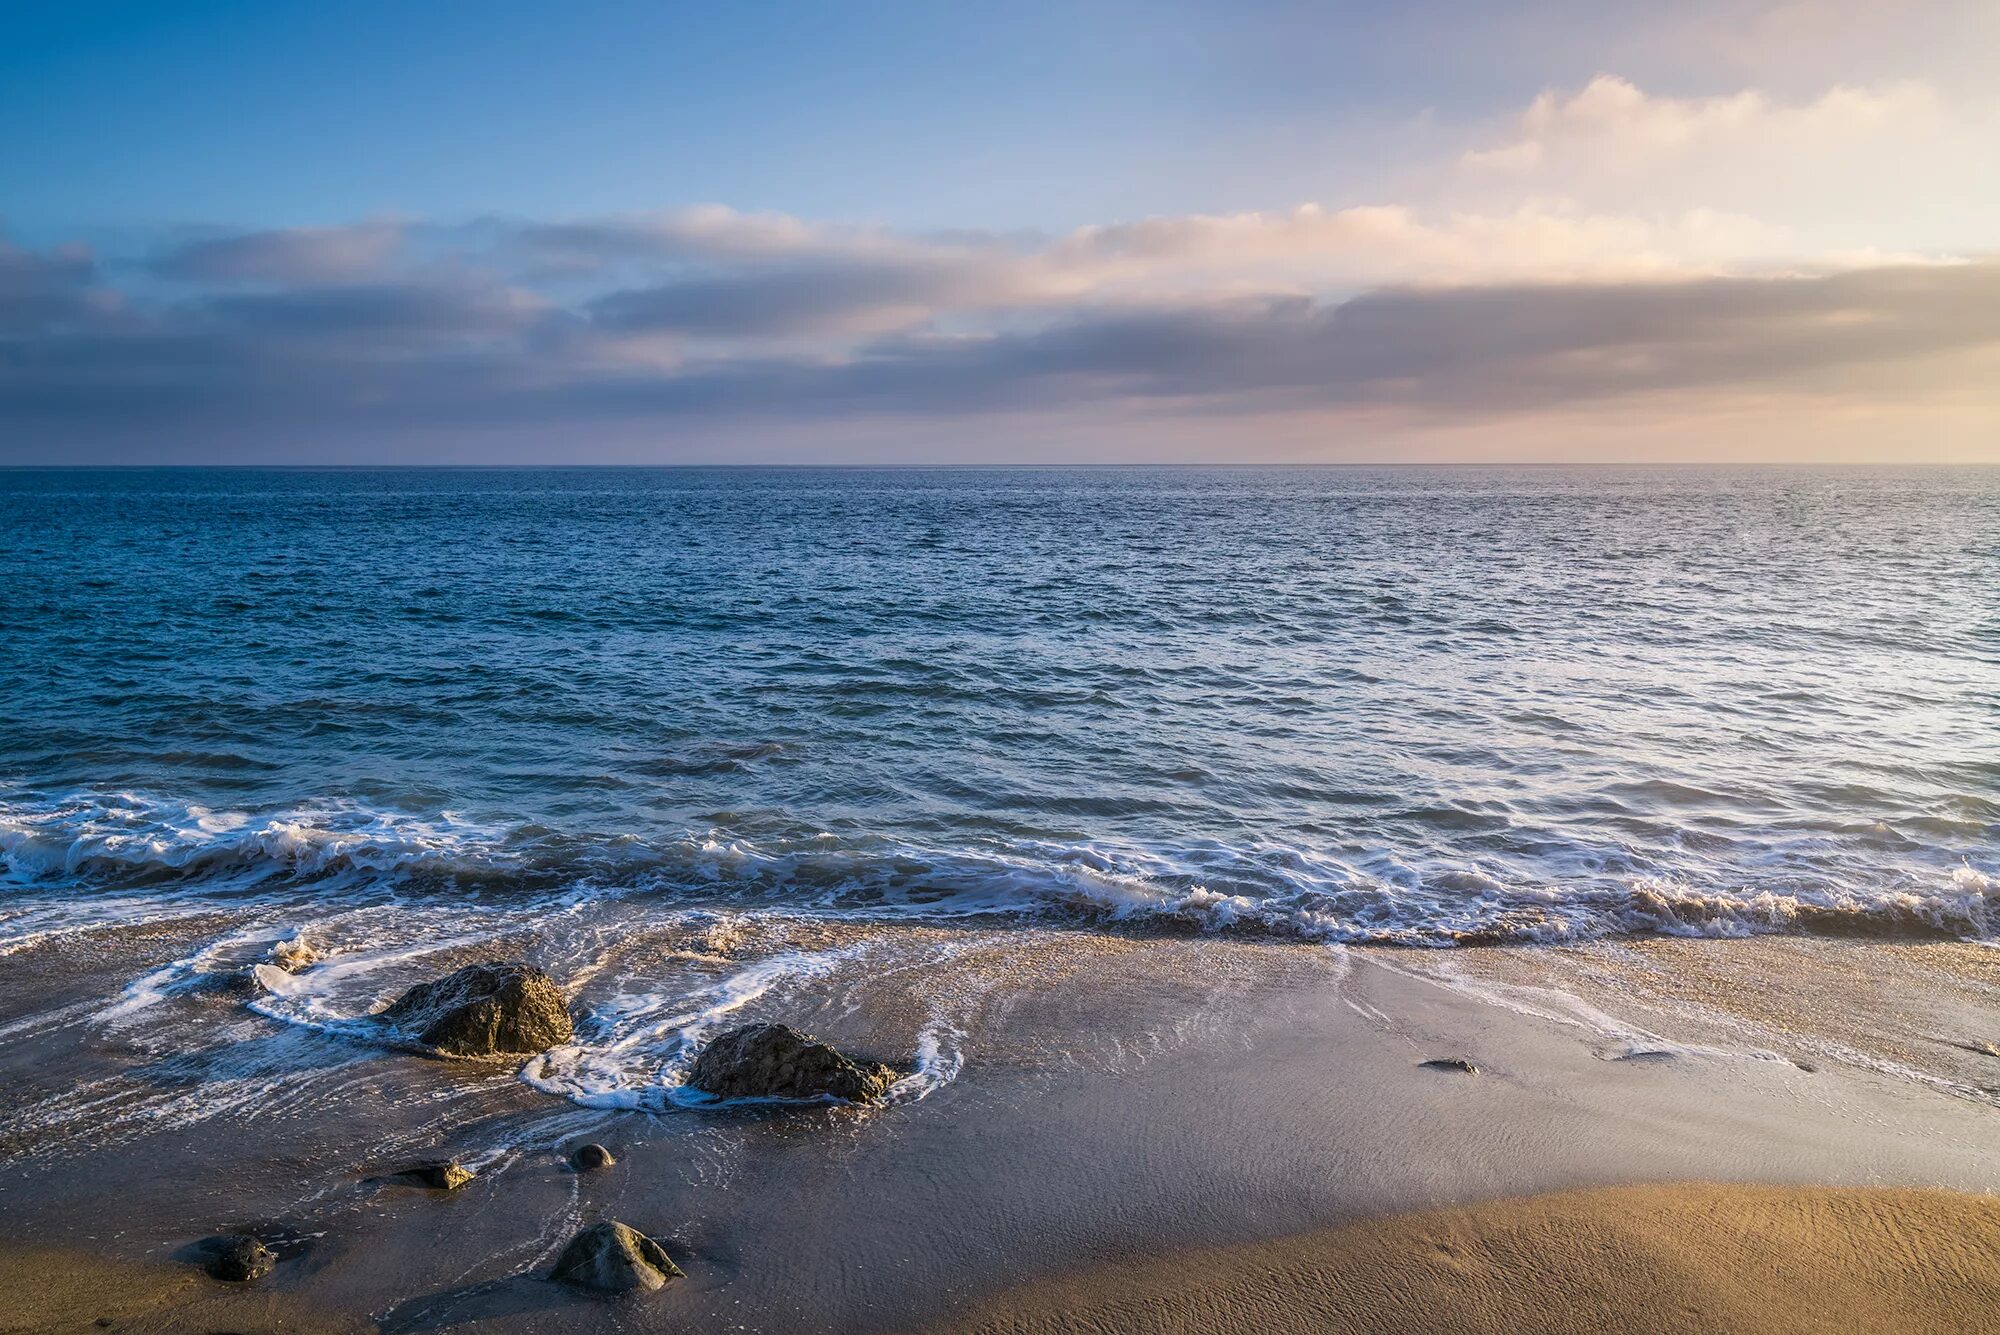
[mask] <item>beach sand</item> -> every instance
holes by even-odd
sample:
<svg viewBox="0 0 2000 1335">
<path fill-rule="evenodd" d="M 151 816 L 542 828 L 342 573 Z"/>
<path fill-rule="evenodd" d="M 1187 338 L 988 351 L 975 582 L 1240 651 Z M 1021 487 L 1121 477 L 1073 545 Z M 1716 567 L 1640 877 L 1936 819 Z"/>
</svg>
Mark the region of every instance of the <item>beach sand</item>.
<svg viewBox="0 0 2000 1335">
<path fill-rule="evenodd" d="M 1611 949 L 1419 952 L 976 924 L 878 927 L 913 964 L 765 998 L 755 1018 L 790 1018 L 852 1047 L 893 1056 L 942 1004 L 962 1031 L 963 1071 L 923 1100 L 884 1108 L 651 1115 L 573 1106 L 491 1066 L 436 1061 L 272 1022 L 218 997 L 166 999 L 129 1020 L 104 1021 L 103 998 L 188 945 L 174 926 L 10 958 L 0 1092 L 0 1329 L 242 1330 L 371 1327 L 387 1331 L 590 1331 L 1225 1330 L 1302 1328 L 1375 1330 L 1486 1329 L 1823 1329 L 1774 1323 L 1832 1308 L 1847 1328 L 1943 1329 L 2000 1308 L 1993 1285 L 2000 1137 L 1990 1085 L 2000 1062 L 1965 1045 L 2000 1028 L 2000 1009 L 1978 948 L 1788 941 L 1644 943 Z M 689 1275 L 659 1295 L 606 1302 L 548 1282 L 552 1256 L 577 1229 L 616 1218 L 658 1237 Z M 303 1242 L 253 1290 L 228 1290 L 183 1259 L 195 1238 L 276 1228 Z M 481 1173 L 449 1195 L 384 1183 L 383 1170 L 434 1150 L 460 1154 Z M 610 1144 L 619 1164 L 595 1175 L 568 1170 L 562 1151 L 585 1138 Z M 73 1300 L 48 1297 L 49 1248 L 80 1259 L 53 1266 Z M 1459 1057 L 1478 1074 L 1426 1065 Z"/>
<path fill-rule="evenodd" d="M 1177 1253 L 1026 1287 L 933 1330 L 934 1335 L 1386 1335 L 1413 1332 L 1756 1332 L 1959 1332 L 1990 1328 L 2000 1305 L 2000 1199 L 1923 1190 L 1854 1190 L 1684 1184 L 1619 1187 L 1539 1196 L 1406 1215 L 1247 1246 Z"/>
<path fill-rule="evenodd" d="M 926 1335 L 1403 1335 L 1412 1332 L 1758 1332 L 1960 1332 L 1988 1327 L 2000 1305 L 2000 1198 L 1928 1190 L 1801 1188 L 1680 1184 L 1601 1188 L 1414 1213 L 1259 1243 L 1171 1253 L 1022 1287 L 927 1329 Z M 332 1335 L 376 1329 L 374 1322 L 322 1312 L 297 1300 L 205 1282 L 190 1269 L 50 1251 L 0 1251 L 0 1332 L 170 1332 L 254 1328 Z M 623 1327 L 641 1313 L 614 1307 Z"/>
<path fill-rule="evenodd" d="M 226 1285 L 208 1280 L 191 1265 L 154 1262 L 115 1261 L 93 1253 L 29 1247 L 0 1248 L 0 1332 L 124 1332 L 130 1335 L 167 1335 L 171 1332 L 283 1331 L 298 1335 L 361 1335 L 376 1328 L 372 1322 L 324 1311 L 308 1301 L 251 1287 Z"/>
</svg>

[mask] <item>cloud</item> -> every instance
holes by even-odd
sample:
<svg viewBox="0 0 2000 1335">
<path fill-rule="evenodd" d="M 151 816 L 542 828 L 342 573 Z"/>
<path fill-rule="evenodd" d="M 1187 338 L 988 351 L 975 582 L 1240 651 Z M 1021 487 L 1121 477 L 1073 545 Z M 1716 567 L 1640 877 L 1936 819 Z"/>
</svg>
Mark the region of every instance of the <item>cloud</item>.
<svg viewBox="0 0 2000 1335">
<path fill-rule="evenodd" d="M 1082 315 L 1033 332 L 971 339 L 899 339 L 877 344 L 852 362 L 726 366 L 655 384 L 656 400 L 628 384 L 629 401 L 675 409 L 716 408 L 813 413 L 904 405 L 926 411 L 989 411 L 997 406 L 1141 399 L 1213 412 L 1382 406 L 1438 413 L 1514 411 L 1664 392 L 1747 385 L 1808 395 L 1840 392 L 1840 376 L 1858 367 L 1889 370 L 1941 354 L 2000 350 L 2000 262 L 1957 266 L 1905 266 L 1804 277 L 1377 291 L 1336 304 L 1291 297 Z"/>
<path fill-rule="evenodd" d="M 1156 218 L 1036 238 L 969 233 L 932 237 L 814 227 L 798 220 L 743 219 L 748 236 L 735 236 L 726 217 L 711 218 L 695 244 L 679 224 L 562 228 L 566 273 L 633 277 L 628 265 L 638 253 L 672 259 L 672 278 L 612 287 L 582 303 L 584 312 L 606 335 L 677 335 L 696 341 L 854 337 L 982 318 L 1063 311 L 1078 303 L 1147 305 L 1167 299 L 1250 293 L 1328 294 L 1393 282 L 1564 281 L 1702 273 L 1782 247 L 1785 234 L 1748 219 L 1701 211 L 1672 219 L 1637 219 L 1528 207 L 1504 214 L 1457 213 L 1428 219 L 1400 206 L 1359 206 L 1336 210 L 1305 204 L 1291 210 Z"/>
<path fill-rule="evenodd" d="M 921 323 L 952 307 L 988 308 L 1021 298 L 1023 291 L 1000 274 L 1006 265 L 968 258 L 909 256 L 896 263 L 873 260 L 825 262 L 702 276 L 610 293 L 591 302 L 587 308 L 598 325 L 613 332 L 670 332 L 722 338 L 776 337 L 803 334 L 860 333 Z"/>
<path fill-rule="evenodd" d="M 1807 247 L 1856 249 L 1871 245 L 1910 250 L 1948 250 L 1991 246 L 2000 207 L 2000 175 L 1990 171 L 1991 146 L 2000 135 L 2000 102 L 1949 100 L 1929 83 L 1913 80 L 1870 86 L 1836 86 L 1812 98 L 1787 103 L 1755 89 L 1686 99 L 1651 93 L 1622 78 L 1602 74 L 1574 92 L 1544 91 L 1503 131 L 1461 155 L 1457 170 L 1438 188 L 1474 208 L 1525 196 L 1559 202 L 1572 209 L 1645 217 L 1693 207 L 1761 219 Z"/>
<path fill-rule="evenodd" d="M 810 257 L 834 251 L 848 252 L 894 241 L 891 235 L 876 229 L 820 229 L 783 213 L 746 213 L 713 203 L 647 216 L 503 225 L 509 246 L 543 263 L 573 271 L 590 271 L 623 260 L 703 261 Z"/>
<path fill-rule="evenodd" d="M 1097 270 L 1099 281 L 1162 285 L 1252 280 L 1304 290 L 1399 282 L 1455 283 L 1624 277 L 1708 271 L 1718 264 L 1767 255 L 1786 238 L 1780 229 L 1703 209 L 1668 217 L 1616 216 L 1534 203 L 1499 212 L 1447 211 L 1428 217 L 1410 207 L 1371 205 L 1329 210 L 1309 203 L 1288 211 L 1184 216 L 1080 229 L 1050 247 L 1049 259 L 1066 267 Z"/>
<path fill-rule="evenodd" d="M 15 246 L 0 236 L 0 336 L 35 335 L 78 325 L 93 326 L 115 317 L 123 305 L 116 294 L 98 285 L 97 265 L 89 250 L 80 246 L 65 246 L 40 254 Z"/>
<path fill-rule="evenodd" d="M 288 285 L 344 281 L 378 274 L 404 241 L 405 227 L 390 223 L 366 223 L 353 226 L 264 230 L 207 238 L 174 246 L 152 260 L 152 271 L 165 278 L 198 283 L 224 284 L 243 283 Z"/>
<path fill-rule="evenodd" d="M 1957 442 L 2000 437 L 2000 262 L 1984 257 L 2000 228 L 2000 185 L 1968 182 L 1991 151 L 1977 114 L 1919 83 L 1835 89 L 1788 101 L 1755 91 L 1675 99 L 1605 76 L 1571 92 L 1549 92 L 1437 166 L 1413 201 L 1171 215 L 1045 233 L 899 230 L 705 206 L 633 217 L 407 222 L 203 234 L 105 259 L 77 246 L 34 251 L 0 240 L 0 459 L 140 458 L 237 442 L 250 455 L 292 441 L 340 458 L 421 438 L 472 452 L 501 433 L 644 443 L 726 435 L 857 440 L 868 429 L 913 440 L 998 440 L 1030 418 L 1045 442 L 1071 428 L 1117 453 L 1167 439 L 1226 452 L 1368 424 L 1378 451 L 1394 430 L 1438 439 L 1466 421 L 1604 422 L 1619 404 L 1651 441 L 1669 399 L 1677 422 L 1726 404 L 1790 405 L 1800 450 L 1835 413 L 1845 425 L 1915 411 L 1951 412 Z"/>
<path fill-rule="evenodd" d="M 228 293 L 176 309 L 170 319 L 187 328 L 220 328 L 257 339 L 335 347 L 374 357 L 406 347 L 433 344 L 460 346 L 516 336 L 530 331 L 551 315 L 549 305 L 529 293 L 492 283 L 457 281 L 422 283 L 410 282 L 307 287 L 255 293 Z"/>
<path fill-rule="evenodd" d="M 1784 107 L 1754 89 L 1725 96 L 1689 99 L 1651 96 L 1625 79 L 1600 74 L 1574 95 L 1545 90 L 1524 111 L 1513 134 L 1497 146 L 1467 151 L 1462 160 L 1470 167 L 1516 172 L 1578 168 L 1643 177 L 1664 165 L 1716 152 L 1771 161 L 1784 154 L 1851 151 L 1857 138 L 1906 135 L 1950 126 L 1952 118 L 1934 90 L 1916 81 L 1878 89 L 1837 87 L 1808 104 Z"/>
<path fill-rule="evenodd" d="M 908 333 L 865 341 L 834 355 L 717 355 L 664 366 L 624 356 L 571 314 L 498 288 L 318 289 L 180 307 L 151 324 L 31 341 L 36 355 L 0 357 L 0 420 L 146 439 L 310 421 L 320 430 L 473 430 L 538 423 L 556 429 L 642 423 L 679 429 L 722 422 L 811 424 L 870 416 L 933 422 L 990 420 L 1025 413 L 1119 411 L 1211 419 L 1224 440 L 1229 419 L 1384 411 L 1435 419 L 1542 412 L 1701 391 L 1791 396 L 1802 405 L 1848 398 L 1858 376 L 1890 403 L 1951 390 L 2000 410 L 2000 263 L 1884 267 L 1807 276 L 1378 289 L 1342 301 L 1283 295 L 1073 309 L 1028 328 L 959 335 Z M 1956 364 L 1961 383 L 1938 386 L 1930 368 Z"/>
</svg>

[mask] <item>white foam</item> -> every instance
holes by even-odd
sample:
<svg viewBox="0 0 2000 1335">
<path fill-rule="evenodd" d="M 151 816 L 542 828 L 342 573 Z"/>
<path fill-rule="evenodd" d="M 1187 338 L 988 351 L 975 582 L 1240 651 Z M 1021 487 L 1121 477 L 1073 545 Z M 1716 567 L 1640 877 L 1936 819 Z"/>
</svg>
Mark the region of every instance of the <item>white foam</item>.
<svg viewBox="0 0 2000 1335">
<path fill-rule="evenodd" d="M 990 915 L 1077 916 L 1109 922 L 1167 921 L 1201 931 L 1262 933 L 1322 942 L 1451 946 L 1465 941 L 1559 943 L 1630 933 L 1718 936 L 1797 931 L 1887 932 L 1915 928 L 1983 938 L 1999 926 L 2000 879 L 1972 865 L 1810 881 L 1778 865 L 1765 880 L 1721 881 L 1679 874 L 1606 871 L 1587 850 L 1547 855 L 1534 871 L 1500 861 L 1416 863 L 1385 849 L 1358 860 L 1273 843 L 1191 840 L 1169 847 L 1123 843 L 978 840 L 955 846 L 815 831 L 761 843 L 721 828 L 650 841 L 628 833 L 556 835 L 534 826 L 392 812 L 345 801 L 260 813 L 230 812 L 133 793 L 83 794 L 51 800 L 0 802 L 0 878 L 17 889 L 0 912 L 0 955 L 103 926 L 148 921 L 232 895 L 271 893 L 310 884 L 321 904 L 337 894 L 381 897 L 412 887 L 412 878 L 506 877 L 507 894 L 567 892 L 577 901 L 634 893 L 723 898 L 743 912 L 792 912 L 824 917 L 948 919 Z"/>
<path fill-rule="evenodd" d="M 107 875 L 144 876 L 196 872 L 255 880 L 275 876 L 313 876 L 341 870 L 386 874 L 430 867 L 453 871 L 466 860 L 485 867 L 504 863 L 504 827 L 471 822 L 447 812 L 427 818 L 341 801 L 296 807 L 272 813 L 219 812 L 197 804 L 124 792 L 109 794 L 85 793 L 38 804 L 0 803 L 0 866 L 7 878 L 21 884 L 56 876 Z"/>
<path fill-rule="evenodd" d="M 730 1016 L 759 1001 L 776 988 L 822 978 L 873 948 L 872 941 L 815 952 L 789 952 L 760 959 L 684 996 L 647 992 L 628 994 L 599 1017 L 610 1031 L 603 1037 L 550 1050 L 522 1067 L 521 1078 L 532 1086 L 589 1108 L 656 1111 L 713 1104 L 713 1098 L 684 1086 L 686 1070 L 708 1037 Z"/>
<path fill-rule="evenodd" d="M 913 1102 L 929 1096 L 956 1079 L 964 1067 L 963 1043 L 966 1035 L 958 1026 L 934 1019 L 919 1032 L 914 1069 L 896 1082 L 887 1097 L 891 1103 Z"/>
</svg>

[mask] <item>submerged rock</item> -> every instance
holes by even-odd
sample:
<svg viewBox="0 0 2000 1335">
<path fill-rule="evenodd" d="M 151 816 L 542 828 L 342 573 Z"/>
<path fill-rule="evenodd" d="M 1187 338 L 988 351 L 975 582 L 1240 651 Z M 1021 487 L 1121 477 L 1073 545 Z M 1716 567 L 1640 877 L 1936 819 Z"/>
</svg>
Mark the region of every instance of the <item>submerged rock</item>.
<svg viewBox="0 0 2000 1335">
<path fill-rule="evenodd" d="M 545 972 L 521 962 L 472 964 L 441 979 L 410 988 L 375 1018 L 409 1032 L 417 1040 L 445 1055 L 472 1056 L 533 1053 L 571 1041 L 574 1027 L 563 991 Z"/>
<path fill-rule="evenodd" d="M 879 1100 L 898 1079 L 898 1072 L 881 1064 L 859 1062 L 808 1035 L 782 1024 L 757 1024 L 734 1030 L 717 1037 L 699 1054 L 686 1079 L 689 1087 L 724 1098 L 771 1098 L 809 1100 L 830 1097 L 856 1102 Z"/>
<path fill-rule="evenodd" d="M 614 1221 L 602 1221 L 577 1234 L 559 1255 L 550 1278 L 554 1280 L 603 1292 L 615 1293 L 658 1290 L 671 1280 L 683 1277 L 683 1273 L 657 1242 L 625 1224 Z"/>
<path fill-rule="evenodd" d="M 579 1171 L 592 1171 L 610 1166 L 616 1162 L 615 1158 L 607 1148 L 602 1145 L 594 1143 L 587 1143 L 574 1150 L 569 1160 L 572 1167 Z"/>
<path fill-rule="evenodd" d="M 1461 1058 L 1428 1059 L 1420 1064 L 1423 1068 L 1442 1071 L 1451 1071 L 1471 1075 L 1479 1074 L 1479 1068 L 1469 1060 Z"/>
<path fill-rule="evenodd" d="M 266 990 L 255 974 L 254 965 L 196 972 L 179 989 L 189 995 L 248 999 L 262 995 Z"/>
<path fill-rule="evenodd" d="M 301 936 L 276 943 L 270 953 L 271 963 L 286 973 L 298 973 L 319 961 L 323 957 Z"/>
<path fill-rule="evenodd" d="M 276 1255 L 257 1238 L 245 1234 L 213 1239 L 204 1268 L 215 1279 L 236 1283 L 250 1282 L 270 1273 L 277 1260 Z"/>
<path fill-rule="evenodd" d="M 393 1176 L 410 1184 L 437 1190 L 454 1191 L 472 1181 L 475 1175 L 455 1159 L 444 1158 L 422 1161 L 396 1171 Z"/>
</svg>

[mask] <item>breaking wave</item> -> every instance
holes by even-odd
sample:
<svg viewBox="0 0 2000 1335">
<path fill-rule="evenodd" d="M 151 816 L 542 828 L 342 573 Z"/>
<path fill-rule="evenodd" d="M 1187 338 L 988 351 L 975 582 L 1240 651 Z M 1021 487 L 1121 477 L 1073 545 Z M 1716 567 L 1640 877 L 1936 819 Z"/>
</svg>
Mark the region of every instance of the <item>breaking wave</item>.
<svg viewBox="0 0 2000 1335">
<path fill-rule="evenodd" d="M 341 801 L 256 813 L 219 810 L 143 794 L 122 793 L 0 803 L 0 955 L 74 932 L 183 915 L 221 898 L 311 902 L 321 910 L 427 894 L 534 914 L 583 898 L 664 897 L 674 904 L 838 918 L 1025 917 L 1107 927 L 1272 936 L 1292 940 L 1433 947 L 1572 942 L 1628 934 L 1726 937 L 1785 932 L 1990 938 L 2000 924 L 2000 876 L 1969 864 L 1902 867 L 1855 884 L 1778 868 L 1759 876 L 1722 868 L 1711 876 L 1607 871 L 1589 850 L 1543 859 L 1564 875 L 1493 865 L 1419 863 L 1387 851 L 1353 859 L 1269 845 L 1194 841 L 1167 847 L 990 839 L 951 847 L 796 829 L 747 835 L 716 829 L 653 841 L 630 834 L 563 833 L 533 824 L 474 820 L 447 812 L 423 816 Z"/>
</svg>

